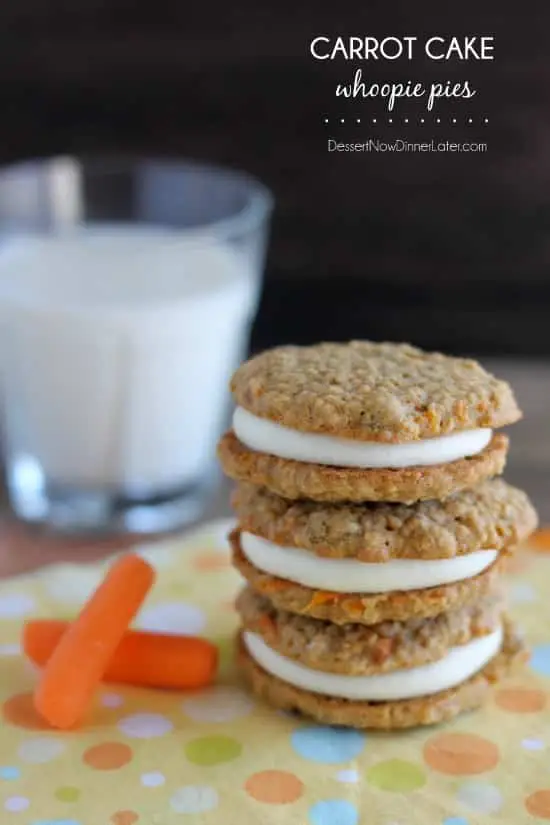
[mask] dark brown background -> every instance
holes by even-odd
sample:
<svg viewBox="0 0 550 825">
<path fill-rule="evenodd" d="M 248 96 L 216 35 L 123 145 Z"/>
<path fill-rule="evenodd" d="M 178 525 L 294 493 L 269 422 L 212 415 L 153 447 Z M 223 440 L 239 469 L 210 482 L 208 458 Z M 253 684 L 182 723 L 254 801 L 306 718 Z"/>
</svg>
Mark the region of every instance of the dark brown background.
<svg viewBox="0 0 550 825">
<path fill-rule="evenodd" d="M 540 3 L 484 3 L 482 9 L 462 3 L 452 10 L 440 2 L 319 3 L 312 0 L 278 5 L 252 0 L 226 5 L 161 1 L 140 5 L 123 0 L 52 0 L 21 0 L 2 4 L 0 12 L 0 159 L 5 161 L 39 154 L 112 148 L 187 155 L 246 168 L 267 182 L 278 198 L 263 302 L 251 345 L 256 349 L 276 342 L 357 337 L 411 339 L 423 345 L 480 353 L 549 354 L 550 262 L 550 72 L 548 38 L 550 6 Z M 309 39 L 316 34 L 495 34 L 495 61 L 481 65 L 391 64 L 389 68 L 364 66 L 365 74 L 403 78 L 469 77 L 479 94 L 471 101 L 440 109 L 443 115 L 476 116 L 476 126 L 441 126 L 442 138 L 487 140 L 490 150 L 484 155 L 328 155 L 326 137 L 364 140 L 372 134 L 367 126 L 324 126 L 322 117 L 383 115 L 382 107 L 370 101 L 336 105 L 333 86 L 353 73 L 343 62 L 318 64 L 309 57 Z M 419 140 L 437 136 L 433 127 L 388 128 L 390 135 Z M 421 116 L 420 108 L 402 106 L 397 115 Z M 490 121 L 486 128 L 477 124 L 484 114 Z"/>
</svg>

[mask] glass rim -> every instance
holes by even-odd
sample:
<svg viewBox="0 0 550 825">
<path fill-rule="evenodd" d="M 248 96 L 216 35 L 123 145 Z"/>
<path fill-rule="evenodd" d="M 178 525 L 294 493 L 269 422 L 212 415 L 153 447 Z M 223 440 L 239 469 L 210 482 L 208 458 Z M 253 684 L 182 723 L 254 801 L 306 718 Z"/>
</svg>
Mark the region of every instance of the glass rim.
<svg viewBox="0 0 550 825">
<path fill-rule="evenodd" d="M 161 155 L 126 152 L 82 152 L 37 156 L 0 164 L 0 184 L 4 177 L 32 167 L 47 168 L 49 164 L 73 162 L 93 168 L 96 164 L 99 172 L 128 170 L 142 163 L 149 163 L 181 171 L 187 170 L 217 176 L 221 179 L 237 181 L 245 185 L 249 190 L 246 204 L 242 209 L 226 217 L 211 221 L 206 221 L 194 227 L 180 227 L 181 234 L 191 234 L 201 230 L 208 230 L 227 237 L 258 228 L 269 219 L 274 207 L 274 196 L 270 189 L 252 174 L 237 168 L 177 155 Z"/>
</svg>

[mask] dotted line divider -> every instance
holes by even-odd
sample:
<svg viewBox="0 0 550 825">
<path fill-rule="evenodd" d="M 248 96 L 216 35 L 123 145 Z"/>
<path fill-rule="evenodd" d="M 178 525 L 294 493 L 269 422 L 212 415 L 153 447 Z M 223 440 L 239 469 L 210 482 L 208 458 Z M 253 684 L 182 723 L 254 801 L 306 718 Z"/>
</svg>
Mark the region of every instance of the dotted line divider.
<svg viewBox="0 0 550 825">
<path fill-rule="evenodd" d="M 480 122 L 484 125 L 488 125 L 489 119 L 485 117 L 479 120 L 469 117 L 463 120 L 455 117 L 447 118 L 435 117 L 431 118 L 429 117 L 411 118 L 407 117 L 399 118 L 391 117 L 355 118 L 351 117 L 347 118 L 331 118 L 325 117 L 322 122 L 326 125 L 338 124 L 339 125 L 350 124 L 391 125 L 395 124 L 400 125 L 430 125 L 435 123 L 437 125 L 449 123 L 455 125 L 460 122 L 464 122 L 468 125 Z"/>
</svg>

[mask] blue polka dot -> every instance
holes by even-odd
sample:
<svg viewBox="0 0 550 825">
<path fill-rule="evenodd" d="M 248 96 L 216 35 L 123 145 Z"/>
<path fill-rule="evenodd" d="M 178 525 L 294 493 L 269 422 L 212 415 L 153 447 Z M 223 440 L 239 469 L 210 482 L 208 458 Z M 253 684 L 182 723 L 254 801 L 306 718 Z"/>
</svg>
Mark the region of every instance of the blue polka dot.
<svg viewBox="0 0 550 825">
<path fill-rule="evenodd" d="M 357 730 L 345 728 L 335 728 L 320 726 L 312 726 L 293 731 L 291 735 L 291 742 L 294 749 L 301 757 L 315 762 L 327 764 L 334 764 L 351 760 L 358 756 L 363 749 L 365 742 L 365 735 Z"/>
<path fill-rule="evenodd" d="M 80 825 L 82 824 L 73 819 L 51 819 L 47 820 L 34 820 L 30 825 Z"/>
<path fill-rule="evenodd" d="M 449 817 L 443 820 L 443 825 L 468 825 L 468 820 L 460 816 L 456 817 L 452 816 L 454 817 Z"/>
<path fill-rule="evenodd" d="M 534 647 L 531 655 L 530 664 L 531 668 L 541 675 L 550 677 L 550 644 L 542 644 Z"/>
<path fill-rule="evenodd" d="M 20 769 L 14 766 L 4 766 L 0 768 L 0 779 L 9 780 L 18 779 L 21 775 Z"/>
<path fill-rule="evenodd" d="M 319 801 L 311 807 L 309 811 L 309 820 L 312 825 L 357 825 L 358 821 L 358 812 L 354 805 L 345 800 L 334 799 Z"/>
</svg>

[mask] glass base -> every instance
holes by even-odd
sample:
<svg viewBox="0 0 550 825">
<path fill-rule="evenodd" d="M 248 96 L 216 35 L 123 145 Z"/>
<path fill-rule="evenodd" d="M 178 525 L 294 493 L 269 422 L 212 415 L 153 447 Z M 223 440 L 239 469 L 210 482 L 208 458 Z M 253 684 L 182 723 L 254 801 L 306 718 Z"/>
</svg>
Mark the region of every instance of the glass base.
<svg viewBox="0 0 550 825">
<path fill-rule="evenodd" d="M 11 506 L 16 516 L 24 521 L 40 524 L 64 534 L 110 534 L 133 533 L 148 535 L 174 531 L 197 519 L 204 509 L 213 485 L 213 479 L 184 485 L 178 488 L 138 496 L 102 490 L 79 489 L 50 483 L 38 486 L 18 483 L 18 478 L 8 478 L 8 484 Z"/>
</svg>

